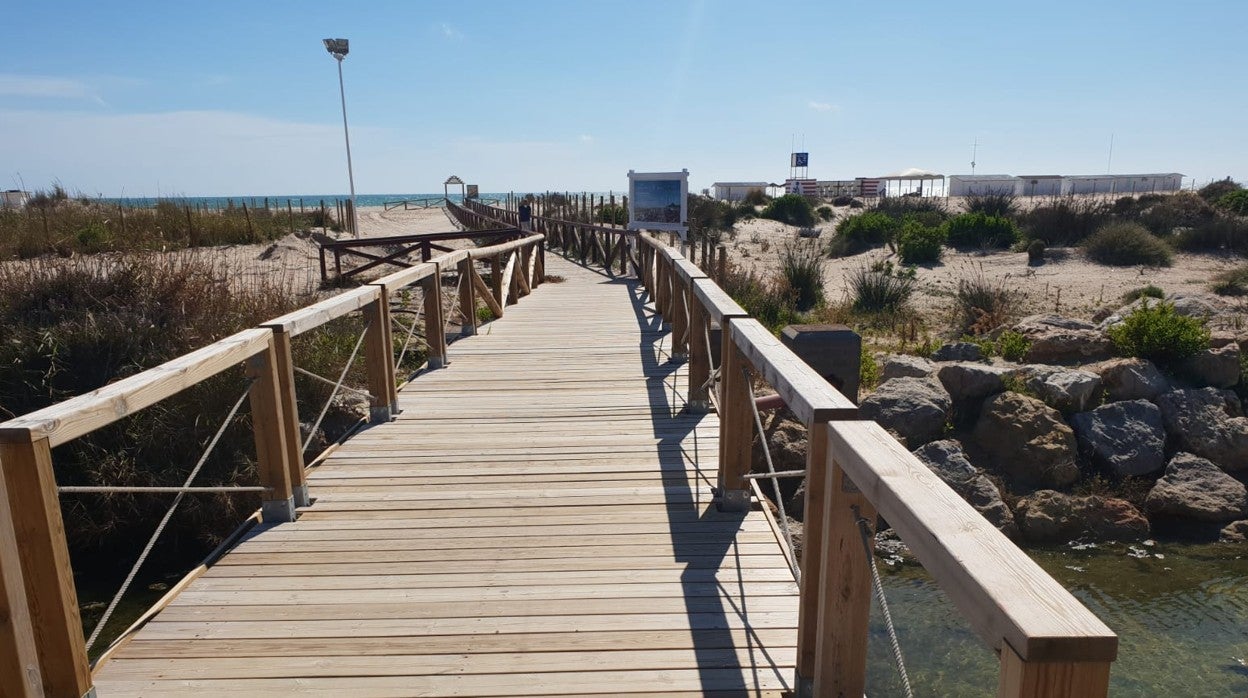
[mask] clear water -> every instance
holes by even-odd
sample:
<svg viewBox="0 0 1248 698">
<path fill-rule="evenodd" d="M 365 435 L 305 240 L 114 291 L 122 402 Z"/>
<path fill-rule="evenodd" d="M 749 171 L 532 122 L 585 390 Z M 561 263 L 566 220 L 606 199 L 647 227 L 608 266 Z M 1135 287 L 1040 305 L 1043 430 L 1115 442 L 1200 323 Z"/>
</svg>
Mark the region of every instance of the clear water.
<svg viewBox="0 0 1248 698">
<path fill-rule="evenodd" d="M 1244 698 L 1248 691 L 1248 551 L 1241 547 L 1158 544 L 1152 547 L 1111 545 L 1082 550 L 1066 549 L 1029 551 L 1034 559 L 1120 635 L 1119 657 L 1111 671 L 1111 696 L 1187 696 Z M 997 657 L 970 631 L 948 599 L 920 567 L 889 568 L 881 565 L 887 596 L 915 693 L 920 696 L 995 696 L 998 673 Z M 903 695 L 881 614 L 873 608 L 869 657 L 868 694 L 874 696 Z"/>
</svg>

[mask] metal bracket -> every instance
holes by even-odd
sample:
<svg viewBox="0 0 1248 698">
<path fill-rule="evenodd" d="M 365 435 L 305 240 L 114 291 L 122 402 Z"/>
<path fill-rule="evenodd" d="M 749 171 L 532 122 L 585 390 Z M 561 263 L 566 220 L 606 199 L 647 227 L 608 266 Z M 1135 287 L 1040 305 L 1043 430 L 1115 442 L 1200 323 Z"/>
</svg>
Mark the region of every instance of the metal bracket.
<svg viewBox="0 0 1248 698">
<path fill-rule="evenodd" d="M 390 405 L 384 405 L 378 406 L 370 406 L 370 422 L 374 424 L 379 424 L 388 422 L 392 420 L 392 411 Z"/>
<path fill-rule="evenodd" d="M 795 694 L 796 698 L 814 698 L 814 694 L 813 677 L 810 678 L 804 677 L 799 673 L 795 673 L 795 682 L 796 690 Z"/>
<path fill-rule="evenodd" d="M 692 400 L 687 403 L 686 411 L 691 414 L 707 414 L 710 410 L 710 404 L 708 400 Z"/>
<path fill-rule="evenodd" d="M 308 485 L 306 484 L 297 485 L 293 487 L 293 502 L 296 507 L 305 507 L 309 506 L 311 502 L 309 494 Z"/>
<path fill-rule="evenodd" d="M 718 497 L 716 504 L 719 511 L 724 512 L 742 512 L 749 511 L 752 506 L 751 495 L 750 490 L 727 490 L 721 489 L 717 491 Z"/>
<path fill-rule="evenodd" d="M 263 519 L 265 523 L 288 523 L 296 520 L 296 510 L 293 496 L 284 500 L 269 500 L 263 501 L 261 511 Z"/>
</svg>

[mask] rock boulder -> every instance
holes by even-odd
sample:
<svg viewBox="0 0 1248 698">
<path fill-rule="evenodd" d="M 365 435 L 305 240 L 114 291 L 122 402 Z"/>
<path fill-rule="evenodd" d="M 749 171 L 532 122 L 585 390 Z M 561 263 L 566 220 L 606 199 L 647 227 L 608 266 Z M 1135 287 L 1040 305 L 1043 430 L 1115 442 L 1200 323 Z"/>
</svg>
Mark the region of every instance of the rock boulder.
<svg viewBox="0 0 1248 698">
<path fill-rule="evenodd" d="M 1105 361 L 1085 367 L 1085 370 L 1098 374 L 1101 378 L 1101 384 L 1107 401 L 1131 400 L 1142 399 L 1151 400 L 1169 389 L 1169 383 L 1153 363 L 1145 359 L 1131 358 L 1122 358 Z"/>
<path fill-rule="evenodd" d="M 1015 331 L 1025 336 L 1032 344 L 1023 359 L 1030 363 L 1057 364 L 1084 363 L 1109 358 L 1112 352 L 1112 342 L 1091 323 L 1054 315 L 1034 315 L 1023 319 L 1014 327 Z"/>
<path fill-rule="evenodd" d="M 1169 391 L 1159 396 L 1157 400 L 1167 432 L 1175 438 L 1180 449 L 1209 460 L 1228 472 L 1248 469 L 1248 418 L 1243 417 L 1238 400 L 1232 393 L 1212 388 Z"/>
<path fill-rule="evenodd" d="M 1248 491 L 1243 484 L 1224 472 L 1210 461 L 1188 453 L 1177 453 L 1167 465 L 1165 472 L 1146 497 L 1145 508 L 1151 514 L 1216 522 L 1237 520 L 1248 516 Z"/>
<path fill-rule="evenodd" d="M 982 351 L 978 345 L 970 342 L 950 342 L 939 347 L 932 355 L 933 361 L 978 361 L 983 358 Z"/>
<path fill-rule="evenodd" d="M 1018 530 L 1012 513 L 1003 500 L 997 487 L 977 468 L 970 463 L 958 442 L 953 440 L 942 440 L 929 443 L 915 451 L 914 455 L 922 461 L 947 484 L 1000 531 L 1012 539 L 1018 537 Z"/>
<path fill-rule="evenodd" d="M 1150 530 L 1147 519 L 1126 500 L 1093 496 L 1072 496 L 1049 490 L 1040 490 L 1020 500 L 1015 510 L 1015 519 L 1023 539 L 1029 542 L 1045 544 L 1061 543 L 1077 540 L 1108 541 L 1136 541 L 1147 538 Z"/>
<path fill-rule="evenodd" d="M 1050 487 L 1061 487 L 1073 483 L 1079 475 L 1076 459 L 1076 442 L 1073 430 L 1063 421 L 1060 413 L 1036 399 L 1012 392 L 1005 392 L 988 399 L 985 403 L 973 431 L 974 440 L 991 460 L 994 469 L 1021 483 Z"/>
<path fill-rule="evenodd" d="M 981 399 L 1004 390 L 1003 379 L 1010 374 L 1011 369 L 987 364 L 963 362 L 942 364 L 937 371 L 937 377 L 955 403 L 971 400 Z"/>
<path fill-rule="evenodd" d="M 881 384 L 874 393 L 860 401 L 860 413 L 862 417 L 874 420 L 893 433 L 909 447 L 913 448 L 938 438 L 944 429 L 952 408 L 952 401 L 948 393 L 938 381 L 932 378 L 901 377 L 889 380 Z"/>
<path fill-rule="evenodd" d="M 909 377 L 925 378 L 931 375 L 935 370 L 934 362 L 921 357 L 903 354 L 884 354 L 879 361 L 882 381 L 886 381 L 894 378 Z"/>
<path fill-rule="evenodd" d="M 1077 412 L 1086 410 L 1093 401 L 1100 387 L 1101 379 L 1097 374 L 1087 371 L 1044 365 L 1028 365 L 1020 368 L 1014 374 L 1023 384 L 1025 388 L 1033 392 L 1048 405 L 1065 412 Z"/>
<path fill-rule="evenodd" d="M 1204 350 L 1186 360 L 1181 367 L 1181 373 L 1199 386 L 1209 386 L 1217 388 L 1229 388 L 1239 383 L 1241 370 L 1240 363 L 1241 354 L 1238 344 L 1232 343 L 1218 348 Z"/>
<path fill-rule="evenodd" d="M 1108 470 L 1118 477 L 1139 476 L 1160 470 L 1164 465 L 1165 430 L 1159 408 L 1146 400 L 1112 402 L 1091 411 L 1075 414 L 1070 421 L 1075 432 L 1080 452 L 1088 455 L 1095 464 Z"/>
</svg>

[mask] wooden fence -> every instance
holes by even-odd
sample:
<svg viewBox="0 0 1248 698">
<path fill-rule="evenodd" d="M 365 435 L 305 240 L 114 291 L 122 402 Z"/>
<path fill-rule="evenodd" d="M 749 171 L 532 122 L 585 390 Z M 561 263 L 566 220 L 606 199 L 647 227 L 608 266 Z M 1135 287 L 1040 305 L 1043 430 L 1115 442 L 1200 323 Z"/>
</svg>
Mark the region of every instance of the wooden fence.
<svg viewBox="0 0 1248 698">
<path fill-rule="evenodd" d="M 750 471 L 753 430 L 749 373 L 763 378 L 808 428 L 803 553 L 801 563 L 797 685 L 801 696 L 861 696 L 865 693 L 867 633 L 871 599 L 870 561 L 864 553 L 859 521 L 884 518 L 938 583 L 982 641 L 1000 656 L 998 695 L 1011 697 L 1106 696 L 1111 664 L 1117 656 L 1118 636 L 879 425 L 856 418 L 856 407 L 742 309 L 705 272 L 679 251 L 653 236 L 582 223 L 535 218 L 535 228 L 546 234 L 548 246 L 569 256 L 610 268 L 614 259 L 630 259 L 660 314 L 672 328 L 673 356 L 687 355 L 689 401 L 698 406 L 705 397 L 717 404 L 720 422 L 719 501 L 726 507 L 746 506 L 757 483 L 744 477 Z M 708 394 L 713 369 L 706 339 L 713 323 L 721 329 L 719 380 Z M 517 223 L 514 212 L 471 205 L 480 224 Z M 723 253 L 713 269 L 722 275 Z"/>
<path fill-rule="evenodd" d="M 448 361 L 442 275 L 458 275 L 457 296 L 451 306 L 458 311 L 463 335 L 476 333 L 478 297 L 498 316 L 541 283 L 544 273 L 544 241 L 542 235 L 530 234 L 498 244 L 450 252 L 241 332 L 159 366 L 70 400 L 0 423 L 0 696 L 22 698 L 79 698 L 91 692 L 92 683 L 53 466 L 52 449 L 115 422 L 241 364 L 252 381 L 249 393 L 264 521 L 293 521 L 296 507 L 308 504 L 305 468 L 297 410 L 291 344 L 300 335 L 350 313 L 361 312 L 367 322 L 362 344 L 373 420 L 385 420 L 397 407 L 396 345 L 390 313 L 391 301 L 404 289 L 418 285 L 422 291 L 427 369 L 437 369 Z M 476 266 L 485 263 L 492 272 L 488 284 Z"/>
</svg>

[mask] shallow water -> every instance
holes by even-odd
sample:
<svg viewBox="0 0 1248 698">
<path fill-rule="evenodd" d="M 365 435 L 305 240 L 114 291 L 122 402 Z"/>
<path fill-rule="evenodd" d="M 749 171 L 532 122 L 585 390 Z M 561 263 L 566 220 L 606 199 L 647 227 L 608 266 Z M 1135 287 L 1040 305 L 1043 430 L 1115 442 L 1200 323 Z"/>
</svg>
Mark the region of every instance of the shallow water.
<svg viewBox="0 0 1248 698">
<path fill-rule="evenodd" d="M 1119 635 L 1119 656 L 1111 671 L 1111 696 L 1189 695 L 1215 697 L 1248 696 L 1248 554 L 1243 547 L 1158 544 L 1150 546 L 1109 545 L 1082 549 L 1030 550 L 1031 556 Z M 970 630 L 946 596 L 920 567 L 909 566 L 889 568 L 881 563 L 886 593 L 915 696 L 995 696 L 998 673 L 997 658 Z M 868 694 L 875 696 L 903 695 L 881 613 L 873 607 L 869 656 Z"/>
</svg>

